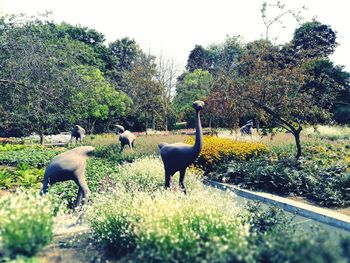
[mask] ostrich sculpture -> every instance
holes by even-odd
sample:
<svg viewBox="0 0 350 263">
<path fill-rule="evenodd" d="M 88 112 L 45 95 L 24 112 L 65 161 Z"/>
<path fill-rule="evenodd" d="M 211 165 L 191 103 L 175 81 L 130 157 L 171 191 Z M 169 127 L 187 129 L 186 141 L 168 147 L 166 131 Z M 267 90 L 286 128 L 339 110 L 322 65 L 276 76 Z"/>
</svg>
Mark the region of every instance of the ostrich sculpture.
<svg viewBox="0 0 350 263">
<path fill-rule="evenodd" d="M 115 125 L 118 129 L 119 130 L 115 133 L 119 134 L 119 140 L 121 144 L 121 148 L 120 151 L 123 151 L 124 146 L 127 145 L 128 145 L 131 150 L 133 149 L 135 140 L 136 140 L 136 136 L 128 130 L 125 130 L 123 126 L 119 125 Z"/>
<path fill-rule="evenodd" d="M 192 103 L 194 104 L 192 105 L 196 112 L 196 119 L 195 123 L 196 129 L 196 135 L 195 144 L 192 146 L 187 144 L 181 143 L 168 144 L 166 143 L 159 144 L 160 152 L 161 157 L 163 161 L 165 173 L 165 188 L 169 188 L 172 181 L 172 176 L 178 171 L 180 172 L 179 185 L 186 195 L 186 188 L 184 183 L 185 173 L 188 166 L 194 162 L 199 155 L 202 148 L 203 142 L 203 136 L 200 118 L 200 112 L 204 106 L 204 102 L 199 100 Z"/>
<path fill-rule="evenodd" d="M 55 157 L 47 167 L 45 171 L 43 184 L 41 192 L 42 196 L 47 192 L 48 188 L 55 183 L 69 180 L 73 180 L 77 184 L 79 188 L 77 197 L 74 206 L 77 207 L 80 203 L 84 204 L 87 200 L 90 192 L 87 184 L 85 178 L 86 161 L 88 157 L 88 154 L 95 150 L 95 148 L 91 146 L 81 146 L 65 152 L 60 154 Z"/>
<path fill-rule="evenodd" d="M 78 125 L 75 125 L 71 131 L 71 136 L 70 143 L 75 137 L 76 141 L 77 144 L 79 138 L 80 142 L 81 144 L 83 137 L 84 139 L 85 133 L 85 129 Z"/>
</svg>

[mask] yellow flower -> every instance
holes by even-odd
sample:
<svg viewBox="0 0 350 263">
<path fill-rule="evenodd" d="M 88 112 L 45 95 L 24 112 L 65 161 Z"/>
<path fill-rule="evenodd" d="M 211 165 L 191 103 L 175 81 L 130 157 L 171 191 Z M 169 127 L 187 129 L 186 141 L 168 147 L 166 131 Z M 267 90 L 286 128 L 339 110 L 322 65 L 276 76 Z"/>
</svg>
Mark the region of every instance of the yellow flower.
<svg viewBox="0 0 350 263">
<path fill-rule="evenodd" d="M 210 168 L 214 164 L 219 163 L 220 161 L 236 159 L 243 160 L 247 160 L 253 157 L 258 156 L 268 151 L 268 149 L 266 145 L 262 143 L 252 142 L 246 142 L 236 141 L 226 138 L 221 138 L 209 136 L 204 136 L 203 141 L 203 147 L 201 152 L 195 164 L 197 167 Z M 190 144 L 194 144 L 194 138 L 189 137 L 185 139 L 186 143 Z"/>
</svg>

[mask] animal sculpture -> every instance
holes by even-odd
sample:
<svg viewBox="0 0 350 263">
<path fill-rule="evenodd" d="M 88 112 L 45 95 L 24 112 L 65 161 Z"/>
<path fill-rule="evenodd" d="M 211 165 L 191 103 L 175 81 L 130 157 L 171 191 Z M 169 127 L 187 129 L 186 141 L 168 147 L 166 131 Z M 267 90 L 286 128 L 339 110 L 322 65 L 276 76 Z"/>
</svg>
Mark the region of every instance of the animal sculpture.
<svg viewBox="0 0 350 263">
<path fill-rule="evenodd" d="M 71 137 L 70 141 L 72 141 L 74 137 L 76 139 L 76 143 L 77 143 L 79 139 L 81 143 L 82 141 L 85 136 L 85 129 L 78 125 L 75 125 L 71 131 Z"/>
<path fill-rule="evenodd" d="M 183 143 L 177 143 L 171 144 L 163 143 L 159 144 L 160 152 L 161 157 L 164 165 L 165 175 L 165 188 L 169 188 L 174 174 L 179 171 L 180 175 L 179 182 L 179 186 L 186 195 L 186 189 L 184 181 L 187 167 L 195 161 L 199 155 L 201 151 L 203 143 L 203 135 L 200 117 L 200 112 L 204 106 L 204 102 L 199 100 L 192 103 L 194 104 L 192 105 L 196 112 L 196 118 L 195 122 L 196 132 L 195 144 L 193 146 Z"/>
<path fill-rule="evenodd" d="M 245 125 L 240 128 L 241 136 L 250 135 L 252 135 L 252 131 L 251 130 L 253 125 L 253 121 L 251 120 L 249 120 Z"/>
<path fill-rule="evenodd" d="M 119 140 L 121 144 L 121 148 L 120 151 L 123 151 L 125 145 L 128 145 L 131 150 L 133 149 L 136 138 L 136 136 L 128 130 L 125 130 L 123 126 L 119 125 L 114 125 L 118 128 L 117 129 L 116 133 L 119 134 Z"/>
<path fill-rule="evenodd" d="M 81 146 L 60 154 L 53 158 L 49 165 L 47 166 L 45 171 L 43 184 L 41 192 L 42 196 L 47 193 L 49 187 L 58 182 L 73 180 L 77 184 L 79 188 L 76 200 L 74 204 L 75 208 L 81 204 L 83 205 L 88 199 L 90 191 L 87 184 L 85 179 L 86 161 L 88 157 L 88 154 L 95 150 L 95 148 L 91 146 Z"/>
</svg>

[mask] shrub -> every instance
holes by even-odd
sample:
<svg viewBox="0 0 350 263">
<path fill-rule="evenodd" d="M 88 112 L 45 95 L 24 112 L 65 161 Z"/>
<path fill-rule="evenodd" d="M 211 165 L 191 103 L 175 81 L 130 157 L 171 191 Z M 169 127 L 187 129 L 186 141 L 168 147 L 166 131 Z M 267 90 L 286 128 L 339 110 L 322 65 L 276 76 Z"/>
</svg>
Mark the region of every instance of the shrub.
<svg viewBox="0 0 350 263">
<path fill-rule="evenodd" d="M 350 175 L 347 171 L 347 167 L 340 165 L 333 166 L 326 168 L 320 167 L 318 160 L 301 160 L 297 161 L 293 159 L 268 159 L 255 159 L 248 162 L 242 161 L 232 161 L 228 166 L 228 172 L 224 171 L 223 173 L 212 174 L 212 179 L 227 183 L 232 183 L 240 185 L 241 187 L 262 190 L 283 195 L 296 195 L 303 196 L 321 205 L 329 207 L 343 207 L 350 204 L 350 197 L 349 193 L 350 185 Z"/>
<path fill-rule="evenodd" d="M 218 164 L 221 162 L 226 162 L 232 160 L 249 160 L 253 158 L 261 155 L 269 150 L 266 145 L 262 143 L 252 142 L 248 142 L 236 141 L 226 138 L 221 138 L 208 136 L 204 136 L 204 141 L 202 150 L 195 164 L 200 167 L 207 171 L 211 170 L 213 166 Z M 185 141 L 190 144 L 194 144 L 195 139 L 192 137 L 188 137 Z"/>
<path fill-rule="evenodd" d="M 111 180 L 120 184 L 124 187 L 130 191 L 142 191 L 151 193 L 158 190 L 163 188 L 165 180 L 163 164 L 159 157 L 144 157 L 144 158 L 135 160 L 133 163 L 121 165 L 116 173 L 110 176 Z M 186 184 L 186 187 L 190 190 L 198 187 L 199 183 L 196 177 L 196 174 L 190 171 L 187 171 L 185 180 Z M 174 181 L 174 186 L 177 187 L 175 180 Z M 174 178 L 178 177 L 175 174 Z"/>
<path fill-rule="evenodd" d="M 96 239 L 103 244 L 114 254 L 119 257 L 133 251 L 136 245 L 135 236 L 132 227 L 132 223 L 135 221 L 133 217 L 133 196 L 131 192 L 127 192 L 121 188 L 117 192 L 113 192 L 105 195 L 100 195 L 99 197 L 87 211 L 87 217 L 91 225 L 91 228 Z"/>
<path fill-rule="evenodd" d="M 18 254 L 29 256 L 35 255 L 40 249 L 51 242 L 53 237 L 53 216 L 51 208 L 51 204 L 46 198 L 42 198 L 29 192 L 20 191 L 15 194 L 4 197 L 0 200 L 0 249 L 3 254 L 7 254 L 11 256 L 15 256 Z"/>
<path fill-rule="evenodd" d="M 332 239 L 329 233 L 318 228 L 311 226 L 312 235 L 308 232 L 293 223 L 293 218 L 289 217 L 279 208 L 262 206 L 258 203 L 250 203 L 246 208 L 249 212 L 250 234 L 248 238 L 250 258 L 253 258 L 253 262 L 279 263 L 290 262 L 313 262 L 317 263 L 336 262 L 347 262 L 350 246 L 349 237 L 339 237 L 339 240 Z"/>
<path fill-rule="evenodd" d="M 120 256 L 133 252 L 129 257 L 136 261 L 161 262 L 201 262 L 205 261 L 214 262 L 223 262 L 231 260 L 243 255 L 246 247 L 246 240 L 248 226 L 243 223 L 243 215 L 240 210 L 235 207 L 229 196 L 215 190 L 203 189 L 194 190 L 187 196 L 180 192 L 158 191 L 150 195 L 144 192 L 132 192 L 123 190 L 119 188 L 113 195 L 102 196 L 88 211 L 91 226 L 96 237 Z"/>
</svg>

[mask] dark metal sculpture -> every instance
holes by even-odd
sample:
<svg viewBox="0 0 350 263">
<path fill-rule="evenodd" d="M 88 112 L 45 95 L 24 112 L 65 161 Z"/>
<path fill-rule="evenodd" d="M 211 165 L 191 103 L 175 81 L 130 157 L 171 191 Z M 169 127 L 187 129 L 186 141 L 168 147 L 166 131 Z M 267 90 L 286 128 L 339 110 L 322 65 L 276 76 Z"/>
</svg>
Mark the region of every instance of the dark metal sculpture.
<svg viewBox="0 0 350 263">
<path fill-rule="evenodd" d="M 56 183 L 69 180 L 73 180 L 77 184 L 79 188 L 76 200 L 74 204 L 76 208 L 80 203 L 83 204 L 87 201 L 90 193 L 88 186 L 85 179 L 86 161 L 88 157 L 88 154 L 95 150 L 95 148 L 91 146 L 81 146 L 57 155 L 46 168 L 44 176 L 43 186 L 41 192 L 42 195 L 47 192 L 49 187 Z"/>
<path fill-rule="evenodd" d="M 125 130 L 123 126 L 119 125 L 114 125 L 118 128 L 117 129 L 116 133 L 119 134 L 119 140 L 121 144 L 121 148 L 120 151 L 123 151 L 125 145 L 128 145 L 131 150 L 133 149 L 136 138 L 136 136 L 128 130 Z"/>
<path fill-rule="evenodd" d="M 163 161 L 165 173 L 165 188 L 169 188 L 172 180 L 172 176 L 178 171 L 180 172 L 179 187 L 186 193 L 186 188 L 184 183 L 185 173 L 188 166 L 194 162 L 199 155 L 202 148 L 203 142 L 203 135 L 201 123 L 200 118 L 200 112 L 204 106 L 204 101 L 193 101 L 193 107 L 196 111 L 196 119 L 195 123 L 196 127 L 196 135 L 195 144 L 192 146 L 187 144 L 181 143 L 168 144 L 166 143 L 159 144 L 160 152 L 161 157 Z"/>
<path fill-rule="evenodd" d="M 70 143 L 74 138 L 76 139 L 76 143 L 77 143 L 79 139 L 81 143 L 83 138 L 84 138 L 85 134 L 85 129 L 78 125 L 75 125 L 71 131 L 71 136 Z"/>
<path fill-rule="evenodd" d="M 253 120 L 249 120 L 245 125 L 240 128 L 241 135 L 243 136 L 248 135 L 252 135 L 252 131 L 251 130 L 253 126 Z"/>
</svg>

